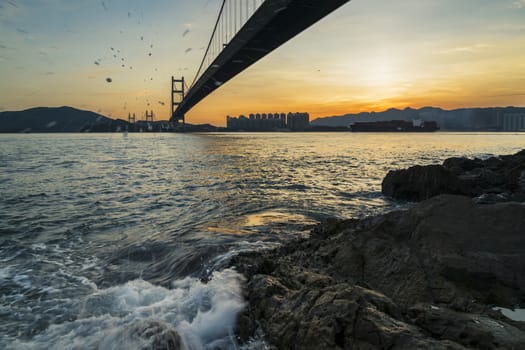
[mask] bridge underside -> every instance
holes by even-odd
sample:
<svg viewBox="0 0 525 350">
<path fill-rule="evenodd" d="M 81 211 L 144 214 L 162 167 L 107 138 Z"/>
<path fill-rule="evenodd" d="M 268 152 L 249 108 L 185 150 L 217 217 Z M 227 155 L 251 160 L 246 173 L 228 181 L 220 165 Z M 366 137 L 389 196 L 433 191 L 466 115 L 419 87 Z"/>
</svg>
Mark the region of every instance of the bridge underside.
<svg viewBox="0 0 525 350">
<path fill-rule="evenodd" d="M 195 105 L 223 84 L 262 58 L 281 45 L 309 27 L 350 0 L 266 0 L 257 10 L 230 42 L 224 48 L 219 55 L 195 83 L 173 114 L 172 120 L 178 120 Z"/>
</svg>

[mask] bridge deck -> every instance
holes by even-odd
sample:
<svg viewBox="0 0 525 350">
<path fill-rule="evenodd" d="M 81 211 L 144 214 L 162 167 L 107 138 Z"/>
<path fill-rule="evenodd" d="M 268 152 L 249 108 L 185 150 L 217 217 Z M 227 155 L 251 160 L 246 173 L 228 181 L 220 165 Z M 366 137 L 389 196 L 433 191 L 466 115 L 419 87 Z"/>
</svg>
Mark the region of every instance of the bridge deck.
<svg viewBox="0 0 525 350">
<path fill-rule="evenodd" d="M 216 89 L 284 43 L 315 23 L 350 0 L 266 0 L 252 16 L 201 76 L 187 94 L 182 102 L 175 111 L 171 119 L 178 119 L 204 98 Z"/>
</svg>

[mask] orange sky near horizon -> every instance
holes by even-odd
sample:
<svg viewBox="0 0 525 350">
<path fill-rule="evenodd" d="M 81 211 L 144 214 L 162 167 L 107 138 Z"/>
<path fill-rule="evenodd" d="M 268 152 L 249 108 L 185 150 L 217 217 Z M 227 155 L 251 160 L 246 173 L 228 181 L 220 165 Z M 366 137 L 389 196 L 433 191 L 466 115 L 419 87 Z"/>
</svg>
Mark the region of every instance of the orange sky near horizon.
<svg viewBox="0 0 525 350">
<path fill-rule="evenodd" d="M 297 111 L 310 112 L 311 118 L 396 108 L 433 106 L 448 109 L 470 107 L 525 106 L 525 0 L 466 0 L 459 3 L 454 0 L 399 0 L 394 3 L 377 0 L 353 0 L 335 12 L 285 44 L 221 87 L 186 114 L 186 122 L 224 125 L 227 115 Z M 140 118 L 146 109 L 153 109 L 160 120 L 169 118 L 170 77 L 183 75 L 191 81 L 203 54 L 220 1 L 206 0 L 178 3 L 162 0 L 146 6 L 138 0 L 113 0 L 104 7 L 92 2 L 54 0 L 50 3 L 38 4 L 25 0 L 16 0 L 17 7 L 1 3 L 0 24 L 0 110 L 16 110 L 40 106 L 69 106 L 94 111 L 115 118 L 126 119 L 130 111 Z M 112 83 L 105 82 L 107 77 L 112 77 Z"/>
</svg>

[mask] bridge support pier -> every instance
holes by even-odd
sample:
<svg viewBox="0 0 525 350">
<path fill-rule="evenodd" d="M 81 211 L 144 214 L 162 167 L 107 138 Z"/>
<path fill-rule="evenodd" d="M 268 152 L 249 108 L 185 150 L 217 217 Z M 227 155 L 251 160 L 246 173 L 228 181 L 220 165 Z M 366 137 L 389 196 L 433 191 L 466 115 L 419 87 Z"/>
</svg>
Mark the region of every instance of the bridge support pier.
<svg viewBox="0 0 525 350">
<path fill-rule="evenodd" d="M 180 79 L 175 79 L 172 75 L 171 80 L 171 117 L 170 121 L 175 125 L 185 125 L 185 115 L 177 113 L 177 116 L 175 113 L 176 107 L 181 104 L 184 99 L 185 93 L 185 85 L 184 76 Z"/>
</svg>

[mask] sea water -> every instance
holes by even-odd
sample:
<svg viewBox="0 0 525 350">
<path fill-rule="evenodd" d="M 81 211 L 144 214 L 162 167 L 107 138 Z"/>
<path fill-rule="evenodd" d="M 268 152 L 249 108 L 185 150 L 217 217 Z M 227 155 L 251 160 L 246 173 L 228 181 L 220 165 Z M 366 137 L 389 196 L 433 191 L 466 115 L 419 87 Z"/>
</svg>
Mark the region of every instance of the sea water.
<svg viewBox="0 0 525 350">
<path fill-rule="evenodd" d="M 441 132 L 426 134 L 289 133 L 171 134 L 10 134 L 0 135 L 0 349 L 147 349 L 175 340 L 188 349 L 262 349 L 267 346 L 261 338 L 241 345 L 234 335 L 235 319 L 245 306 L 242 294 L 244 277 L 228 265 L 230 258 L 241 252 L 273 248 L 295 237 L 306 236 L 314 224 L 328 217 L 360 217 L 400 208 L 410 204 L 390 201 L 380 194 L 381 180 L 389 170 L 419 164 L 436 164 L 451 156 L 488 157 L 492 155 L 514 153 L 525 147 L 525 133 L 448 133 Z"/>
</svg>

